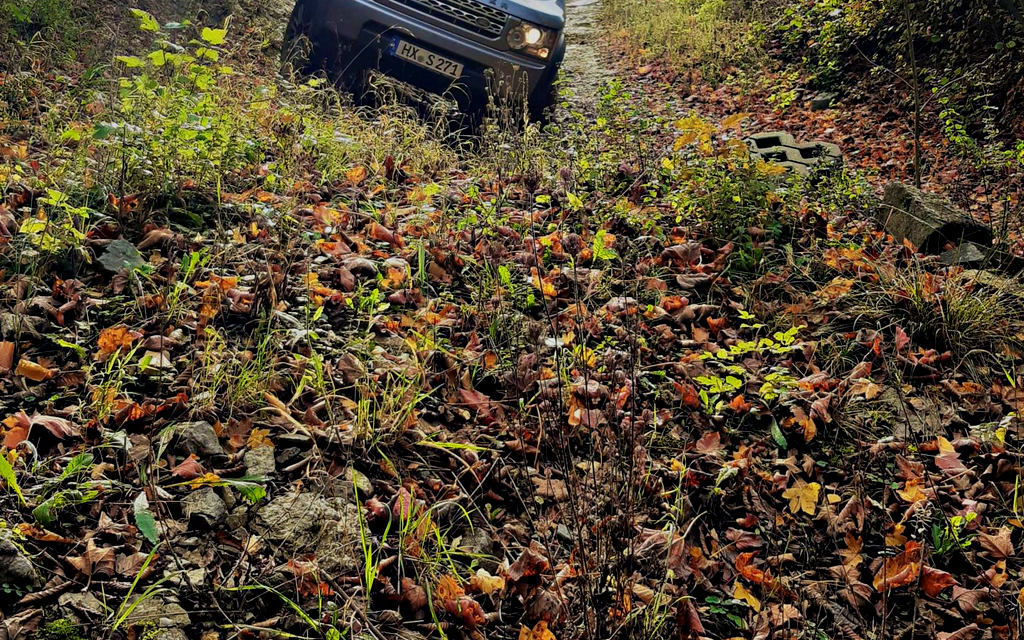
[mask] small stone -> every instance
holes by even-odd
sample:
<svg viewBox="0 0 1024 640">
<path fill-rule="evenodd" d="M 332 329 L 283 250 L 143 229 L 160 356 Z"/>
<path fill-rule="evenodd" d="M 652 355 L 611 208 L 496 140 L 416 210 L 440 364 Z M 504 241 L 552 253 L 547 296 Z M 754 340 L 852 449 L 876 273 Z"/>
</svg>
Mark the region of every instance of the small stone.
<svg viewBox="0 0 1024 640">
<path fill-rule="evenodd" d="M 175 627 L 171 628 L 158 630 L 155 635 L 151 636 L 152 640 L 188 640 L 187 635 L 180 628 Z"/>
<path fill-rule="evenodd" d="M 188 519 L 190 529 L 197 530 L 212 529 L 225 521 L 227 514 L 227 507 L 224 502 L 211 487 L 204 487 L 189 494 L 185 499 L 185 515 Z"/>
<path fill-rule="evenodd" d="M 247 506 L 242 505 L 233 509 L 227 517 L 225 522 L 225 526 L 228 531 L 236 531 L 246 526 L 248 522 L 248 516 L 249 510 Z"/>
<path fill-rule="evenodd" d="M 185 423 L 178 426 L 179 431 L 184 435 L 184 446 L 188 453 L 193 453 L 202 458 L 224 456 L 224 450 L 212 425 L 205 421 L 196 421 L 198 422 Z"/>
<path fill-rule="evenodd" d="M 556 528 L 555 533 L 556 537 L 565 542 L 570 543 L 574 540 L 571 531 L 563 524 L 559 524 Z"/>
<path fill-rule="evenodd" d="M 145 623 L 155 623 L 159 628 L 168 629 L 187 626 L 192 623 L 186 610 L 179 604 L 172 602 L 164 602 L 158 597 L 137 598 L 137 603 L 125 621 L 127 626 Z"/>
<path fill-rule="evenodd" d="M 102 602 L 90 592 L 62 593 L 58 599 L 59 609 L 62 615 L 77 621 L 84 622 L 105 614 L 106 610 Z"/>
<path fill-rule="evenodd" d="M 18 548 L 9 537 L 0 534 L 0 584 L 6 584 L 16 587 L 30 587 L 38 584 L 38 578 L 30 561 Z"/>
<path fill-rule="evenodd" d="M 823 111 L 831 108 L 833 104 L 838 98 L 838 93 L 822 92 L 811 98 L 809 102 L 811 111 Z"/>
<path fill-rule="evenodd" d="M 981 246 L 970 242 L 966 242 L 958 246 L 945 252 L 940 255 L 940 261 L 945 265 L 951 266 L 955 265 L 970 266 L 976 266 L 984 262 L 987 257 L 987 251 Z"/>
<path fill-rule="evenodd" d="M 273 447 L 265 446 L 260 446 L 255 449 L 251 449 L 246 451 L 243 458 L 247 469 L 247 475 L 254 476 L 267 477 L 273 475 L 276 470 L 276 465 L 274 451 Z"/>
</svg>

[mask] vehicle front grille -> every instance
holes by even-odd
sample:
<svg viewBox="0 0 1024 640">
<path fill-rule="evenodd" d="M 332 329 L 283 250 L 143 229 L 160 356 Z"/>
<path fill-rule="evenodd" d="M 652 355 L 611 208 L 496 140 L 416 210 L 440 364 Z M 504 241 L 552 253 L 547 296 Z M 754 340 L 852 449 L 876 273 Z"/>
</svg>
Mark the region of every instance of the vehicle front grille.
<svg viewBox="0 0 1024 640">
<path fill-rule="evenodd" d="M 430 15 L 452 21 L 458 26 L 476 33 L 493 38 L 500 36 L 508 17 L 504 12 L 475 0 L 395 0 L 399 3 Z"/>
</svg>

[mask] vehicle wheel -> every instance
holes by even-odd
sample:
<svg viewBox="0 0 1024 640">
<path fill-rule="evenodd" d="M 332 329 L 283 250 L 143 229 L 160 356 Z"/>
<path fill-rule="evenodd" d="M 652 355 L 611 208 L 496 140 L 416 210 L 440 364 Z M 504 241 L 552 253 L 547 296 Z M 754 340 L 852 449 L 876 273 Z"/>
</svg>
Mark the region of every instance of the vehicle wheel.
<svg viewBox="0 0 1024 640">
<path fill-rule="evenodd" d="M 332 73 L 332 64 L 338 60 L 339 50 L 337 39 L 331 36 L 328 31 L 321 30 L 313 31 L 314 17 L 320 12 L 318 0 L 297 0 L 285 31 L 282 47 L 282 64 L 285 69 L 303 76 L 312 75 L 321 71 L 326 71 L 330 77 Z"/>
<path fill-rule="evenodd" d="M 559 99 L 559 92 L 557 86 L 552 85 L 544 91 L 531 100 L 530 109 L 530 117 L 531 121 L 538 122 L 542 127 L 550 122 Z"/>
</svg>

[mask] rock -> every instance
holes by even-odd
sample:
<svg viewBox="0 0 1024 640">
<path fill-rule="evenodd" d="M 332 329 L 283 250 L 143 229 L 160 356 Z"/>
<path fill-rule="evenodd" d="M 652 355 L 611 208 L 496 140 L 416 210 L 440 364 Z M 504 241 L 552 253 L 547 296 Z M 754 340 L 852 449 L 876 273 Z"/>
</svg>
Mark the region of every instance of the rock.
<svg viewBox="0 0 1024 640">
<path fill-rule="evenodd" d="M 496 573 L 499 569 L 499 560 L 500 546 L 494 539 L 491 534 L 480 525 L 471 530 L 464 533 L 458 545 L 459 550 L 478 561 L 478 566 L 491 573 Z"/>
<path fill-rule="evenodd" d="M 268 541 L 278 545 L 288 554 L 314 554 L 322 570 L 333 573 L 351 570 L 358 566 L 359 562 L 354 554 L 359 533 L 358 515 L 355 505 L 309 492 L 288 494 L 275 498 L 258 510 L 250 528 Z"/>
<path fill-rule="evenodd" d="M 181 629 L 174 627 L 176 628 L 162 629 L 158 630 L 155 635 L 145 637 L 150 640 L 188 640 L 188 636 Z"/>
<path fill-rule="evenodd" d="M 125 620 L 125 626 L 147 623 L 155 624 L 158 628 L 169 629 L 191 625 L 191 620 L 187 612 L 181 605 L 174 602 L 165 602 L 158 596 L 145 598 L 139 597 L 132 599 L 137 603 Z"/>
<path fill-rule="evenodd" d="M 201 589 L 204 587 L 207 575 L 207 570 L 200 567 L 183 571 L 169 570 L 165 570 L 164 575 L 168 582 L 176 587 L 189 586 L 195 589 Z"/>
<path fill-rule="evenodd" d="M 246 450 L 243 459 L 247 469 L 247 475 L 254 476 L 267 477 L 273 475 L 276 470 L 275 454 L 274 448 L 267 446 L 262 446 L 255 449 Z"/>
<path fill-rule="evenodd" d="M 0 533 L 0 584 L 5 584 L 18 588 L 31 587 L 37 585 L 39 581 L 31 562 L 19 549 L 8 536 Z"/>
<path fill-rule="evenodd" d="M 359 500 L 362 501 L 374 496 L 375 490 L 371 481 L 367 476 L 352 467 L 348 467 L 342 473 L 333 483 L 333 490 L 338 497 L 348 500 L 354 499 L 353 491 L 353 487 L 357 488 L 359 495 Z"/>
<path fill-rule="evenodd" d="M 213 488 L 204 487 L 189 494 L 184 500 L 185 514 L 189 521 L 189 528 L 195 530 L 207 530 L 212 529 L 224 522 L 227 516 L 227 506 Z"/>
<path fill-rule="evenodd" d="M 809 106 L 812 111 L 823 111 L 831 108 L 833 104 L 839 97 L 837 93 L 827 92 L 822 92 L 809 99 Z"/>
<path fill-rule="evenodd" d="M 959 209 L 942 196 L 923 192 L 915 187 L 894 181 L 886 187 L 884 202 L 875 212 L 875 217 L 898 241 L 909 240 L 920 252 L 936 254 L 940 252 L 946 243 L 960 244 L 966 241 L 986 246 L 991 245 L 992 235 L 989 229 L 973 220 L 969 214 Z"/>
<path fill-rule="evenodd" d="M 985 248 L 974 243 L 970 242 L 966 242 L 961 245 L 953 249 L 951 249 L 941 254 L 940 261 L 946 265 L 978 266 L 984 262 L 989 255 Z"/>
<path fill-rule="evenodd" d="M 62 593 L 58 599 L 58 604 L 61 615 L 83 623 L 96 619 L 107 614 L 102 602 L 90 592 Z"/>
<path fill-rule="evenodd" d="M 248 522 L 249 508 L 245 505 L 241 505 L 231 510 L 225 521 L 225 526 L 228 531 L 236 531 L 246 526 Z"/>
<path fill-rule="evenodd" d="M 183 445 L 188 453 L 193 453 L 202 458 L 224 456 L 224 450 L 212 425 L 204 420 L 190 423 L 184 423 L 178 426 L 179 432 L 183 434 Z"/>
<path fill-rule="evenodd" d="M 147 263 L 143 258 L 134 244 L 126 240 L 119 239 L 111 242 L 106 248 L 103 254 L 99 257 L 98 261 L 106 270 L 116 273 L 123 269 L 133 270 L 143 266 Z"/>
</svg>

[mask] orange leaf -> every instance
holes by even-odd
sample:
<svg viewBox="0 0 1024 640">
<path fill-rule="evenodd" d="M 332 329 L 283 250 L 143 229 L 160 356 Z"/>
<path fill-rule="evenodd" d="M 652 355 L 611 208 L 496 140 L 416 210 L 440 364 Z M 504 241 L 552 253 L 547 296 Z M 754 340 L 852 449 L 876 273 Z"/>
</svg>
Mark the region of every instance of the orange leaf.
<svg viewBox="0 0 1024 640">
<path fill-rule="evenodd" d="M 947 572 L 930 567 L 924 566 L 922 570 L 921 581 L 921 585 L 922 589 L 928 597 L 935 598 L 945 589 L 956 584 L 955 579 Z"/>
<path fill-rule="evenodd" d="M 466 593 L 458 583 L 456 579 L 449 575 L 445 574 L 438 581 L 436 588 L 436 595 L 438 600 L 442 602 L 446 600 L 451 600 L 456 601 Z"/>
<path fill-rule="evenodd" d="M 55 375 L 54 371 L 34 362 L 24 359 L 20 359 L 15 370 L 15 374 L 26 378 L 34 382 L 41 382 L 49 379 Z"/>
<path fill-rule="evenodd" d="M 921 487 L 923 480 L 919 478 L 912 478 L 907 481 L 903 490 L 896 491 L 900 497 L 907 502 L 912 504 L 921 501 L 927 500 L 927 495 L 922 491 Z"/>
<path fill-rule="evenodd" d="M 525 626 L 521 626 L 520 632 L 518 640 L 557 640 L 555 635 L 548 629 L 548 623 L 541 619 L 532 630 Z"/>
<path fill-rule="evenodd" d="M 361 166 L 357 166 L 350 169 L 346 172 L 346 179 L 354 185 L 357 185 L 366 179 L 367 171 L 365 167 Z"/>
<path fill-rule="evenodd" d="M 110 355 L 120 350 L 129 348 L 138 335 L 129 330 L 126 326 L 119 325 L 101 330 L 98 340 L 98 350 L 95 356 L 97 360 L 104 360 Z"/>
<path fill-rule="evenodd" d="M 907 542 L 904 551 L 890 558 L 886 559 L 882 567 L 874 577 L 873 586 L 877 591 L 881 592 L 911 584 L 917 581 L 921 568 L 922 549 L 919 542 L 911 540 Z"/>
</svg>

